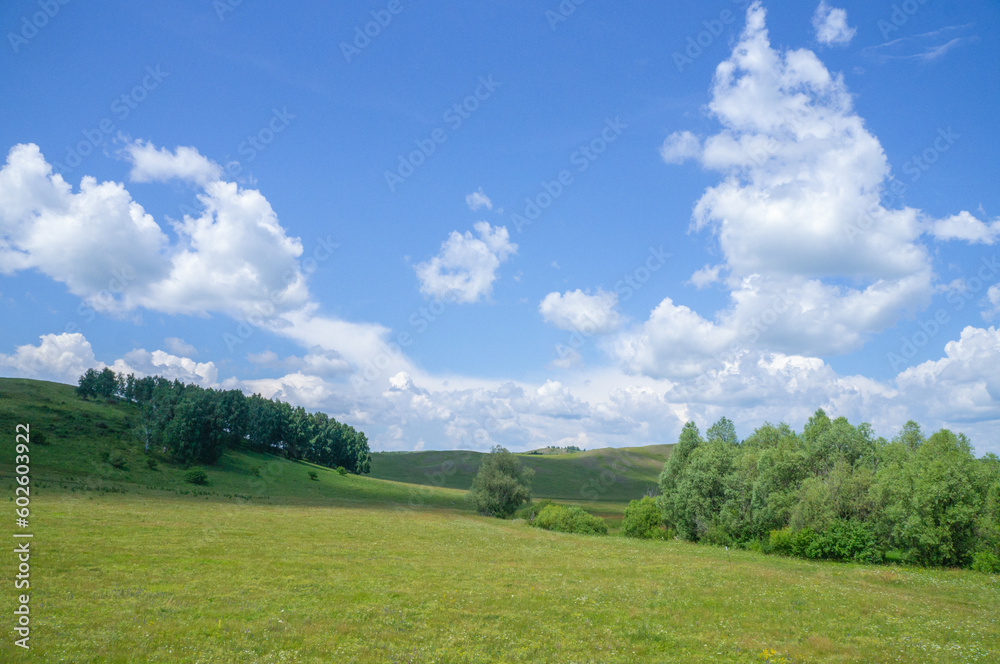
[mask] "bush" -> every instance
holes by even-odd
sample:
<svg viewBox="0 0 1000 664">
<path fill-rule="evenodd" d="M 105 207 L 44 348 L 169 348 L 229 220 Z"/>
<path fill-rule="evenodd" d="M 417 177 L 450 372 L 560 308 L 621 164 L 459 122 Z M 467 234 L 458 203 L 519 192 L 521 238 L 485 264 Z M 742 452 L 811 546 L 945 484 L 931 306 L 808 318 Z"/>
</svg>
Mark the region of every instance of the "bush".
<svg viewBox="0 0 1000 664">
<path fill-rule="evenodd" d="M 978 551 L 973 556 L 971 567 L 973 570 L 986 573 L 1000 573 L 1000 557 L 993 553 L 988 551 Z"/>
<path fill-rule="evenodd" d="M 523 519 L 531 523 L 544 508 L 554 504 L 551 500 L 546 499 L 533 503 L 529 504 L 521 508 L 514 513 L 514 518 L 519 519 Z"/>
<path fill-rule="evenodd" d="M 567 507 L 553 504 L 547 506 L 539 512 L 534 520 L 533 525 L 544 529 L 570 533 L 587 534 L 607 534 L 607 526 L 602 519 L 586 512 L 581 508 L 574 506 Z"/>
<path fill-rule="evenodd" d="M 124 455 L 119 451 L 115 450 L 108 453 L 105 458 L 106 462 L 116 469 L 125 469 L 126 465 L 126 460 Z"/>
<path fill-rule="evenodd" d="M 200 469 L 193 469 L 185 473 L 184 478 L 186 482 L 197 485 L 206 485 L 208 482 L 208 478 L 205 472 Z"/>
<path fill-rule="evenodd" d="M 37 433 L 32 433 L 30 436 L 30 442 L 37 445 L 44 445 L 48 444 L 47 439 L 42 431 Z"/>
<path fill-rule="evenodd" d="M 345 476 L 349 473 L 348 472 L 343 466 L 337 466 L 336 470 L 341 476 Z"/>
<path fill-rule="evenodd" d="M 156 471 L 157 467 L 158 463 L 157 463 L 156 459 L 149 457 L 151 458 L 147 458 L 147 464 L 150 470 Z"/>
<path fill-rule="evenodd" d="M 640 500 L 634 500 L 630 502 L 625 512 L 622 529 L 625 536 L 643 539 L 666 539 L 668 534 L 664 524 L 663 515 L 657 503 L 656 499 L 650 496 L 646 496 Z"/>
<path fill-rule="evenodd" d="M 318 475 L 316 471 L 308 471 L 309 478 L 314 481 L 318 481 Z"/>
<path fill-rule="evenodd" d="M 871 528 L 866 523 L 837 519 L 821 534 L 807 528 L 797 530 L 787 527 L 781 530 L 770 531 L 769 550 L 774 553 L 812 559 L 821 559 L 867 563 L 877 563 L 882 561 L 884 557 Z"/>
<path fill-rule="evenodd" d="M 261 475 L 261 470 L 259 466 L 253 466 L 250 471 L 253 476 L 256 477 L 260 477 Z"/>
</svg>

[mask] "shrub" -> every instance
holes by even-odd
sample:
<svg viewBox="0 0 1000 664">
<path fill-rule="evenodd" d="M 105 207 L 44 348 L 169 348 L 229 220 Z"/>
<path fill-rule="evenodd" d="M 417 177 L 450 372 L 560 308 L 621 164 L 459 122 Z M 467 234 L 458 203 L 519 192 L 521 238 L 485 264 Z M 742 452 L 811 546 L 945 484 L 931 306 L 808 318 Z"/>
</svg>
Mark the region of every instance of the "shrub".
<svg viewBox="0 0 1000 664">
<path fill-rule="evenodd" d="M 346 468 L 342 466 L 338 466 L 336 470 L 341 476 L 345 476 L 349 473 L 348 472 Z"/>
<path fill-rule="evenodd" d="M 533 521 L 533 525 L 544 529 L 570 533 L 587 534 L 607 534 L 607 526 L 602 519 L 586 512 L 581 508 L 574 506 L 568 507 L 552 504 L 542 509 Z"/>
<path fill-rule="evenodd" d="M 186 482 L 197 485 L 206 485 L 208 482 L 208 478 L 205 472 L 200 469 L 193 469 L 184 474 L 184 478 Z"/>
<path fill-rule="evenodd" d="M 154 472 L 157 468 L 158 463 L 157 463 L 156 459 L 149 457 L 151 458 L 147 458 L 147 464 L 150 470 L 154 470 Z"/>
<path fill-rule="evenodd" d="M 667 534 L 662 513 L 655 498 L 647 496 L 639 500 L 634 500 L 630 502 L 625 512 L 622 529 L 625 536 L 643 539 L 666 539 Z"/>
<path fill-rule="evenodd" d="M 309 478 L 314 481 L 318 481 L 318 475 L 316 471 L 308 471 Z"/>
<path fill-rule="evenodd" d="M 521 508 L 514 513 L 514 518 L 523 519 L 531 523 L 544 508 L 554 504 L 551 500 L 546 499 L 529 504 Z"/>
<path fill-rule="evenodd" d="M 124 469 L 126 466 L 126 460 L 123 454 L 119 451 L 115 450 L 108 453 L 105 459 L 111 466 L 117 469 Z"/>
<path fill-rule="evenodd" d="M 253 466 L 250 471 L 253 476 L 256 477 L 260 477 L 261 475 L 261 470 L 259 466 Z"/>
<path fill-rule="evenodd" d="M 39 445 L 46 445 L 48 442 L 43 432 L 36 433 L 31 433 L 30 438 L 31 443 Z"/>
<path fill-rule="evenodd" d="M 986 573 L 1000 573 L 1000 557 L 989 551 L 978 551 L 973 556 L 971 569 Z"/>
</svg>

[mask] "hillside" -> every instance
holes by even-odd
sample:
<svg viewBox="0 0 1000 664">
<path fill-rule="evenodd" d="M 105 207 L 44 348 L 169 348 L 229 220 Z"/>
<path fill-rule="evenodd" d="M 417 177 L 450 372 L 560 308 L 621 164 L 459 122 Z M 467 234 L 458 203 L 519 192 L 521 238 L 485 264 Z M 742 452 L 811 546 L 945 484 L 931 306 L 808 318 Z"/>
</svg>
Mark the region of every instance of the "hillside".
<svg viewBox="0 0 1000 664">
<path fill-rule="evenodd" d="M 348 474 L 344 477 L 333 470 L 313 464 L 250 451 L 227 450 L 216 465 L 202 467 L 208 477 L 208 485 L 196 486 L 184 480 L 188 469 L 172 463 L 156 449 L 147 455 L 128 422 L 135 420 L 135 408 L 128 404 L 79 399 L 71 385 L 26 379 L 0 378 L 0 430 L 12 434 L 17 424 L 30 424 L 33 440 L 30 465 L 33 482 L 41 488 L 71 491 L 120 492 L 168 492 L 172 494 L 205 496 L 210 499 L 237 499 L 268 503 L 368 503 L 468 509 L 462 491 L 405 485 L 398 482 Z M 10 478 L 12 458 L 0 460 L 0 477 Z M 125 463 L 119 469 L 104 459 L 117 452 Z M 316 472 L 317 480 L 310 479 L 309 472 Z M 156 462 L 155 468 L 149 467 L 150 458 Z M 37 443 L 40 433 L 46 443 Z"/>
<path fill-rule="evenodd" d="M 642 497 L 647 490 L 655 484 L 673 445 L 656 445 L 630 448 L 609 448 L 561 454 L 518 454 L 519 461 L 536 472 L 532 482 L 532 493 L 537 498 L 594 502 L 624 502 Z M 468 490 L 485 454 L 463 450 L 372 454 L 371 475 L 379 478 L 417 484 Z"/>
<path fill-rule="evenodd" d="M 227 450 L 218 464 L 204 467 L 210 483 L 202 488 L 191 485 L 183 478 L 188 469 L 172 463 L 159 449 L 147 454 L 130 424 L 136 420 L 135 408 L 128 404 L 79 399 L 71 385 L 26 379 L 0 378 L 0 431 L 13 431 L 17 423 L 29 423 L 36 440 L 41 433 L 46 444 L 32 444 L 31 471 L 34 478 L 64 489 L 108 491 L 124 483 L 136 490 L 156 490 L 212 496 L 251 496 L 260 501 L 361 501 L 469 509 L 463 498 L 485 454 L 463 451 L 395 453 L 372 453 L 371 476 L 341 475 L 321 466 L 248 451 Z M 535 497 L 578 502 L 615 522 L 629 500 L 640 497 L 655 483 L 672 446 L 666 445 L 633 448 L 603 449 L 553 455 L 518 454 L 523 464 L 535 470 L 532 486 Z M 104 459 L 117 451 L 124 460 L 124 467 L 116 468 Z M 9 463 L 0 461 L 0 476 L 10 475 Z M 318 480 L 310 481 L 308 472 L 316 472 Z M 150 458 L 157 462 L 154 470 L 147 464 Z"/>
</svg>

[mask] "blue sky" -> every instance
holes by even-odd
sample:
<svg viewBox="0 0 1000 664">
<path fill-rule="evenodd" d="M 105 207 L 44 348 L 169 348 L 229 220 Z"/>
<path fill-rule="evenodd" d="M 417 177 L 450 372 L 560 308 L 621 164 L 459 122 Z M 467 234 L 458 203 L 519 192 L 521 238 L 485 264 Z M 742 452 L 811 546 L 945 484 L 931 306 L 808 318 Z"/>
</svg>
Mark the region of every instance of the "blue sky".
<svg viewBox="0 0 1000 664">
<path fill-rule="evenodd" d="M 0 122 L 0 374 L 73 382 L 86 367 L 101 366 L 262 393 L 328 412 L 368 432 L 375 449 L 486 448 L 497 442 L 517 451 L 555 444 L 594 447 L 672 442 L 688 418 L 704 426 L 726 414 L 744 436 L 766 419 L 799 427 L 818 406 L 891 437 L 906 419 L 967 432 L 979 452 L 1000 452 L 1000 308 L 998 142 L 1000 8 L 990 2 L 670 3 L 645 11 L 593 0 L 533 1 L 442 6 L 406 2 L 303 3 L 294 8 L 231 0 L 145 5 L 16 0 L 1 7 Z"/>
</svg>

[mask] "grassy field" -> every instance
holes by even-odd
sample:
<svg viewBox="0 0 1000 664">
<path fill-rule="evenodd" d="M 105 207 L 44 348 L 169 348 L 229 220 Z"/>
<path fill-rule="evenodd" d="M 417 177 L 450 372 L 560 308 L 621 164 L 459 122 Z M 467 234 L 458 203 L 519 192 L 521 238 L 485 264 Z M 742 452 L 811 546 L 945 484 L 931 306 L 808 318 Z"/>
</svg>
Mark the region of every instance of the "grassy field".
<svg viewBox="0 0 1000 664">
<path fill-rule="evenodd" d="M 184 496 L 43 492 L 33 505 L 36 556 L 32 558 L 33 650 L 15 653 L 9 636 L 0 646 L 0 661 L 65 662 L 462 662 L 996 662 L 1000 656 L 1000 578 L 963 571 L 937 571 L 816 563 L 694 545 L 566 535 L 448 510 L 412 510 L 383 506 L 261 505 Z M 7 621 L 13 609 L 13 593 L 7 590 L 0 611 Z"/>
<path fill-rule="evenodd" d="M 9 505 L 7 541 L 14 530 L 12 443 L 15 422 L 28 422 L 50 442 L 32 449 L 31 651 L 13 646 L 15 556 L 8 553 L 0 602 L 0 662 L 90 663 L 505 662 L 789 662 L 1000 662 L 1000 577 L 971 572 L 821 563 L 688 544 L 554 533 L 472 514 L 458 485 L 417 484 L 354 476 L 263 455 L 228 452 L 218 468 L 208 468 L 209 486 L 195 487 L 183 481 L 183 470 L 164 462 L 152 471 L 124 424 L 127 407 L 79 402 L 65 385 L 0 379 L 0 431 L 6 431 L 0 468 L 0 502 Z M 527 459 L 569 464 L 536 476 L 536 491 L 555 477 L 559 497 L 577 491 L 571 469 L 607 453 L 601 451 Z M 611 490 L 578 501 L 605 517 L 620 515 L 624 499 Z M 124 452 L 127 468 L 117 470 L 99 459 L 108 448 Z"/>
</svg>

